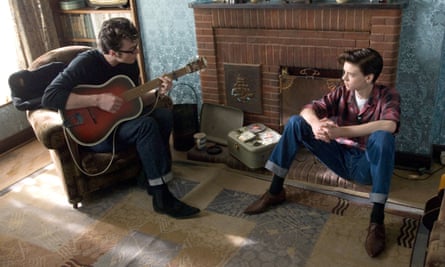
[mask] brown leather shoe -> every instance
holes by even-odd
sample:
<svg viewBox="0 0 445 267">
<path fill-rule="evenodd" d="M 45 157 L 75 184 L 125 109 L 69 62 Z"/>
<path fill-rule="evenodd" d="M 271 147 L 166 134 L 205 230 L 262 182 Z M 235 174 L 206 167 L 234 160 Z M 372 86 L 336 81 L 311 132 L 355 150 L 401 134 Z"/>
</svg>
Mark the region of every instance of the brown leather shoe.
<svg viewBox="0 0 445 267">
<path fill-rule="evenodd" d="M 268 192 L 270 191 L 268 191 L 262 195 L 262 197 L 257 200 L 249 206 L 244 210 L 244 213 L 249 215 L 262 213 L 263 212 L 267 210 L 270 206 L 277 205 L 282 203 L 286 200 L 286 196 L 284 188 L 278 195 L 273 195 Z"/>
<path fill-rule="evenodd" d="M 367 252 L 370 257 L 375 257 L 379 255 L 385 248 L 385 228 L 383 224 L 371 223 L 370 224 L 368 228 L 368 234 L 366 239 L 365 246 Z"/>
</svg>

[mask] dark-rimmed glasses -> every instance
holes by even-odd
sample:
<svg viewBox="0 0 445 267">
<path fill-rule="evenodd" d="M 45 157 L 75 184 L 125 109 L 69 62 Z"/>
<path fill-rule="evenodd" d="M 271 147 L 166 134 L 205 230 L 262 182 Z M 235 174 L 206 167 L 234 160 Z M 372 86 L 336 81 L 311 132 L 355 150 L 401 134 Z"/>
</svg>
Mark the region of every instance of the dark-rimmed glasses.
<svg viewBox="0 0 445 267">
<path fill-rule="evenodd" d="M 135 54 L 135 53 L 138 49 L 140 47 L 136 46 L 132 49 L 130 50 L 118 50 L 118 52 L 122 53 L 131 54 Z"/>
</svg>

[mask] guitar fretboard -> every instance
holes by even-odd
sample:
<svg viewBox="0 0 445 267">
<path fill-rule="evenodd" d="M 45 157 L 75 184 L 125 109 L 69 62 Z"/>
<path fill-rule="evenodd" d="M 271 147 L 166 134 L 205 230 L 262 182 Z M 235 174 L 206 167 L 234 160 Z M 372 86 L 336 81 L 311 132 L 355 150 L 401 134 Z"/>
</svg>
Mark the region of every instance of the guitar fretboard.
<svg viewBox="0 0 445 267">
<path fill-rule="evenodd" d="M 161 81 L 157 78 L 156 78 L 144 84 L 131 89 L 125 92 L 124 92 L 122 96 L 124 100 L 129 101 L 141 96 L 149 91 L 158 87 L 161 85 Z M 180 77 L 190 73 L 190 72 L 187 67 L 182 67 L 184 68 L 179 69 L 167 74 L 163 75 L 173 80 L 175 80 Z"/>
</svg>

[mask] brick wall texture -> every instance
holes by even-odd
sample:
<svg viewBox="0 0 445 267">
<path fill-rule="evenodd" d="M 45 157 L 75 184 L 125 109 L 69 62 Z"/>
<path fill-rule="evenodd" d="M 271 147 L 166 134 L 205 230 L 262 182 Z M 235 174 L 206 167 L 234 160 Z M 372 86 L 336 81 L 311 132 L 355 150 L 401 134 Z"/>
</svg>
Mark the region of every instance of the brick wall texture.
<svg viewBox="0 0 445 267">
<path fill-rule="evenodd" d="M 224 80 L 224 63 L 241 64 L 261 64 L 262 103 L 263 114 L 245 113 L 245 124 L 256 122 L 261 122 L 274 129 L 281 130 L 280 119 L 280 104 L 279 71 L 281 66 L 307 67 L 329 69 L 342 69 L 337 62 L 338 55 L 347 49 L 367 47 L 371 47 L 379 51 L 384 59 L 384 69 L 378 82 L 393 86 L 395 85 L 401 21 L 401 9 L 331 8 L 284 8 L 280 9 L 264 8 L 195 8 L 194 12 L 198 50 L 199 55 L 208 58 L 208 68 L 201 74 L 202 96 L 205 103 L 227 104 Z"/>
</svg>

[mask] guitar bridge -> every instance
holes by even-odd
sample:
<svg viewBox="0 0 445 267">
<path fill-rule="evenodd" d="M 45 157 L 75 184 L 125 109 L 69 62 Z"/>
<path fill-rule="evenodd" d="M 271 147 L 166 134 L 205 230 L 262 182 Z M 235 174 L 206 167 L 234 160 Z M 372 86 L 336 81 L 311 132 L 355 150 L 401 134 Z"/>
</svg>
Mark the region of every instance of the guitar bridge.
<svg viewBox="0 0 445 267">
<path fill-rule="evenodd" d="M 66 118 L 65 119 L 63 122 L 63 126 L 67 128 L 70 128 L 81 125 L 84 123 L 84 120 L 81 114 L 79 113 L 75 113 L 70 116 Z"/>
</svg>

